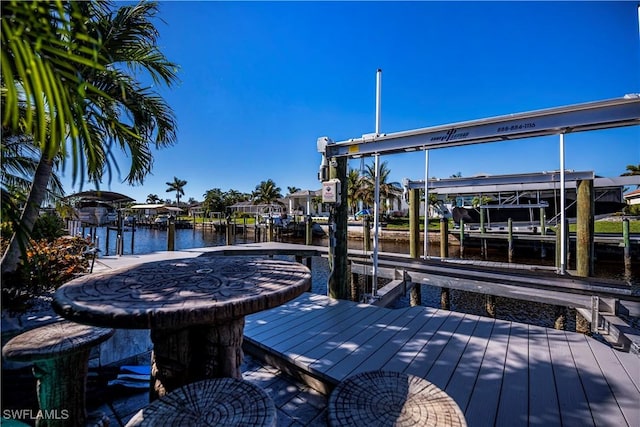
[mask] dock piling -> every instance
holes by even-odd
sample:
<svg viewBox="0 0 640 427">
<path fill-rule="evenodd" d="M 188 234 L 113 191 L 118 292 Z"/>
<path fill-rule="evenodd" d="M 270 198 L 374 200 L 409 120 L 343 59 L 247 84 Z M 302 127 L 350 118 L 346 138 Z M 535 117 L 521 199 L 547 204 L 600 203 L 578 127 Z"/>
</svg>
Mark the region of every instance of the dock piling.
<svg viewBox="0 0 640 427">
<path fill-rule="evenodd" d="M 630 230 L 629 219 L 624 218 L 622 222 L 623 232 L 623 245 L 624 267 L 624 277 L 630 280 L 631 276 L 631 252 L 630 245 L 631 247 L 630 238 Z"/>
<path fill-rule="evenodd" d="M 513 223 L 512 218 L 508 218 L 508 262 L 511 263 L 513 262 L 514 249 L 513 234 Z"/>
<path fill-rule="evenodd" d="M 464 225 L 464 221 L 461 217 L 459 224 L 460 230 L 459 235 L 460 247 L 459 252 L 460 250 L 460 259 L 464 259 L 464 237 L 465 239 L 464 230 L 465 230 Z"/>
<path fill-rule="evenodd" d="M 486 312 L 489 317 L 494 318 L 496 317 L 496 296 L 487 294 L 485 296 L 485 306 Z"/>
<path fill-rule="evenodd" d="M 309 213 L 306 217 L 305 232 L 305 244 L 307 245 L 311 245 L 312 243 L 312 218 L 310 214 Z"/>
<path fill-rule="evenodd" d="M 446 310 L 450 310 L 450 289 L 448 288 L 443 287 L 441 289 L 440 308 Z"/>
<path fill-rule="evenodd" d="M 541 207 L 540 210 L 540 225 L 541 235 L 544 236 L 546 235 L 546 214 L 545 209 Z M 544 242 L 544 240 L 541 240 L 540 245 L 540 254 L 542 259 L 546 258 L 546 248 Z"/>
<path fill-rule="evenodd" d="M 171 220 L 170 220 L 168 225 L 167 232 L 167 250 L 170 251 L 174 251 L 175 249 L 175 223 Z"/>
<path fill-rule="evenodd" d="M 576 238 L 576 272 L 578 276 L 589 277 L 593 275 L 593 257 L 594 225 L 594 207 L 593 180 L 582 180 L 577 182 L 577 205 Z"/>
<path fill-rule="evenodd" d="M 441 258 L 448 258 L 448 220 L 445 218 L 440 218 L 440 254 Z"/>
</svg>

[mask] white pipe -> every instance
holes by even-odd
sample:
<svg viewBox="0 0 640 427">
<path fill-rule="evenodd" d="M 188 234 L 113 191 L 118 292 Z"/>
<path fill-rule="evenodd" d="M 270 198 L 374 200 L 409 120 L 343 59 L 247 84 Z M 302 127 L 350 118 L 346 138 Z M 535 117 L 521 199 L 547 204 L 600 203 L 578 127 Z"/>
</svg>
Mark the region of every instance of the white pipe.
<svg viewBox="0 0 640 427">
<path fill-rule="evenodd" d="M 560 133 L 560 138 L 560 193 L 560 259 L 560 274 L 564 275 L 566 272 L 566 234 L 565 203 L 566 203 L 565 196 L 565 156 L 564 133 Z"/>
<path fill-rule="evenodd" d="M 375 131 L 376 135 L 380 135 L 381 113 L 381 82 L 382 70 L 378 68 L 376 75 L 376 114 Z"/>
<path fill-rule="evenodd" d="M 374 222 L 373 226 L 374 230 L 372 267 L 372 296 L 376 296 L 377 292 L 378 255 L 379 231 L 379 209 L 380 189 L 379 174 L 380 176 L 379 165 L 379 155 L 376 154 L 374 160 L 375 175 L 374 200 Z M 376 135 L 380 135 L 381 111 L 381 80 L 382 70 L 378 68 L 376 75 L 376 114 L 375 131 Z"/>
<path fill-rule="evenodd" d="M 425 165 L 424 188 L 425 197 L 424 206 L 425 215 L 424 218 L 424 244 L 423 253 L 424 259 L 427 259 L 429 251 L 428 234 L 428 226 L 429 204 L 428 182 L 429 160 L 429 150 L 425 148 Z"/>
</svg>

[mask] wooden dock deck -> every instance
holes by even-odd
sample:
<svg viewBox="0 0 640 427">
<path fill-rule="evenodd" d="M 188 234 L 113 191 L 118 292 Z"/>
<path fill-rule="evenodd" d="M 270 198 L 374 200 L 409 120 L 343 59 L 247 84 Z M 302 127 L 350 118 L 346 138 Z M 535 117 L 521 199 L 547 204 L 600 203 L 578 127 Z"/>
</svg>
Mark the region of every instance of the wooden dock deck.
<svg viewBox="0 0 640 427">
<path fill-rule="evenodd" d="M 586 335 L 425 307 L 386 309 L 307 293 L 285 305 L 246 317 L 245 348 L 247 352 L 295 373 L 320 391 L 329 392 L 338 382 L 357 372 L 380 369 L 406 372 L 429 380 L 452 396 L 464 412 L 469 426 L 640 426 L 640 358 L 636 354 L 620 352 Z"/>
</svg>

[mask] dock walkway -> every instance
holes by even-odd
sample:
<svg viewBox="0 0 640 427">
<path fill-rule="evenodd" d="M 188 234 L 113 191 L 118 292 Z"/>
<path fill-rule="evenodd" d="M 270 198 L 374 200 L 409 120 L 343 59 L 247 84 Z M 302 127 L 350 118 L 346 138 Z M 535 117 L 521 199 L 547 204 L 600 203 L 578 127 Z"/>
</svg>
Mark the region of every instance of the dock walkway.
<svg viewBox="0 0 640 427">
<path fill-rule="evenodd" d="M 499 425 L 513 426 L 526 425 L 640 426 L 640 359 L 637 354 L 620 352 L 586 335 L 426 307 L 387 309 L 308 293 L 285 305 L 247 317 L 245 331 L 245 351 L 327 394 L 339 381 L 358 372 L 376 369 L 386 369 L 407 372 L 427 379 L 440 387 L 455 399 L 464 412 L 470 426 Z M 210 254 L 231 255 L 243 254 L 316 256 L 323 255 L 323 248 L 278 244 L 252 244 L 232 247 L 201 248 L 171 253 L 159 253 L 136 257 L 102 258 L 99 269 L 119 268 L 133 263 Z"/>
<path fill-rule="evenodd" d="M 362 371 L 385 369 L 409 373 L 429 380 L 452 396 L 462 409 L 470 426 L 524 426 L 529 425 L 640 426 L 640 359 L 637 355 L 617 351 L 586 335 L 425 307 L 386 309 L 307 293 L 285 305 L 246 317 L 245 346 L 247 351 L 304 380 L 310 385 L 326 393 L 348 376 Z"/>
</svg>

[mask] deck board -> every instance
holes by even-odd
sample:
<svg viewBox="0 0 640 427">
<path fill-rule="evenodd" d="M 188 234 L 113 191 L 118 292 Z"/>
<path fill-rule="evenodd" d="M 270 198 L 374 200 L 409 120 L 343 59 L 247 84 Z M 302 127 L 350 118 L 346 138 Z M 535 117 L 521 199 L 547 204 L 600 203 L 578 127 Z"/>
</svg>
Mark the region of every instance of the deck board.
<svg viewBox="0 0 640 427">
<path fill-rule="evenodd" d="M 323 357 L 323 362 L 315 362 L 322 363 L 332 363 L 333 366 L 327 368 L 327 373 L 333 373 L 334 366 L 342 366 L 335 369 L 340 369 L 345 366 L 354 366 L 349 361 L 350 355 L 360 347 L 361 343 L 365 342 L 372 338 L 377 332 L 376 327 L 362 327 L 357 330 L 357 334 L 350 339 L 343 342 L 328 351 Z M 404 313 L 393 310 L 378 310 L 384 315 L 377 318 L 373 317 L 369 319 L 372 323 L 384 324 L 392 323 L 398 319 Z M 340 365 L 341 362 L 346 360 L 346 365 Z M 354 329 L 352 326 L 350 330 Z"/>
<path fill-rule="evenodd" d="M 527 426 L 529 418 L 529 374 L 529 351 L 528 346 L 529 334 L 528 325 L 524 324 L 515 323 L 511 325 L 511 333 L 509 339 L 505 364 L 506 366 L 503 377 L 497 416 L 495 425 L 499 426 L 512 427 L 521 426 Z"/>
<path fill-rule="evenodd" d="M 360 334 L 367 329 L 368 325 L 379 323 L 386 324 L 392 322 L 402 314 L 391 310 L 374 310 L 360 310 L 362 312 L 352 316 L 347 316 L 343 318 L 338 318 L 336 322 L 327 323 L 325 331 L 316 335 L 302 343 L 286 350 L 291 353 L 301 355 L 296 358 L 304 357 L 311 366 L 317 361 L 327 359 L 336 361 L 341 359 L 336 355 L 330 358 L 325 356 L 334 349 L 338 348 L 346 342 L 350 342 L 350 345 L 356 348 L 360 345 L 362 338 Z"/>
<path fill-rule="evenodd" d="M 528 342 L 529 358 L 529 419 L 531 425 L 555 427 L 555 426 L 562 426 L 557 392 L 554 380 L 554 375 L 551 357 L 551 352 L 546 328 L 535 326 L 529 326 L 529 338 Z"/>
<path fill-rule="evenodd" d="M 373 333 L 366 334 L 369 338 L 361 343 L 347 358 L 336 362 L 324 360 L 314 362 L 310 367 L 315 368 L 326 367 L 326 373 L 332 377 L 344 379 L 351 374 L 367 370 L 375 370 L 376 368 L 371 362 L 370 357 L 372 353 L 385 344 L 397 333 L 398 328 L 403 328 L 416 316 L 421 314 L 416 311 L 406 311 L 406 316 L 398 317 L 394 324 L 386 323 L 371 324 L 368 329 Z M 364 364 L 368 361 L 370 363 Z"/>
<path fill-rule="evenodd" d="M 587 399 L 583 389 L 578 370 L 576 365 L 564 331 L 550 330 L 546 331 L 549 339 L 549 345 L 556 386 L 561 418 L 563 425 L 578 425 L 591 426 L 595 425 Z"/>
<path fill-rule="evenodd" d="M 636 355 L 618 352 L 586 335 L 424 307 L 415 307 L 393 310 L 305 294 L 295 300 L 272 310 L 254 314 L 246 318 L 245 339 L 261 352 L 267 352 L 316 378 L 334 385 L 356 372 L 379 369 L 402 371 L 426 378 L 447 392 L 458 404 L 465 414 L 469 426 L 500 425 L 558 426 L 562 425 L 599 426 L 640 426 L 638 360 Z"/>
<path fill-rule="evenodd" d="M 510 322 L 496 320 L 476 381 L 471 392 L 469 403 L 465 410 L 465 416 L 474 419 L 484 419 L 485 425 L 494 425 L 495 420 L 497 413 L 505 367 L 505 363 L 511 326 Z"/>
<path fill-rule="evenodd" d="M 621 352 L 616 352 L 614 353 L 634 384 L 639 393 L 640 391 L 640 368 L 639 363 L 638 356 L 634 354 Z"/>
<path fill-rule="evenodd" d="M 588 337 L 580 334 L 567 334 L 567 339 L 573 355 L 575 363 L 579 370 L 581 379 L 596 426 L 623 426 L 627 425 L 618 403 L 617 403 L 598 363 L 587 342 Z"/>
<path fill-rule="evenodd" d="M 495 324 L 494 319 L 484 318 L 480 318 L 469 341 L 452 377 L 444 390 L 456 401 L 463 411 L 466 409 L 483 360 L 486 349 Z"/>
<path fill-rule="evenodd" d="M 427 320 L 423 327 L 416 331 L 409 342 L 402 348 L 396 352 L 394 357 L 381 366 L 381 369 L 395 371 L 406 372 L 408 367 L 414 364 L 415 358 L 421 354 L 422 349 L 433 335 L 437 331 L 448 316 L 448 312 L 439 310 L 430 309 L 424 313 Z"/>
<path fill-rule="evenodd" d="M 416 315 L 405 326 L 396 329 L 394 335 L 390 338 L 388 342 L 374 350 L 367 358 L 364 363 L 356 367 L 350 372 L 346 373 L 348 376 L 356 373 L 374 369 L 379 369 L 387 363 L 412 339 L 416 332 L 431 322 L 435 311 L 431 310 L 427 311 L 421 311 L 411 310 Z"/>
<path fill-rule="evenodd" d="M 434 333 L 430 330 L 431 326 L 427 325 L 427 328 L 422 329 L 421 332 L 426 333 L 430 335 L 429 339 L 425 341 L 423 346 L 412 361 L 411 365 L 403 371 L 409 374 L 419 376 L 424 378 L 429 370 L 434 364 L 445 348 L 452 340 L 455 340 L 454 333 L 461 323 L 464 316 L 465 315 L 458 313 L 441 310 L 437 313 L 445 319 Z"/>
<path fill-rule="evenodd" d="M 449 342 L 432 365 L 427 367 L 426 378 L 439 387 L 444 390 L 455 372 L 459 362 L 478 324 L 478 316 L 470 315 L 465 315 L 459 324 L 454 334 L 456 339 L 450 339 Z"/>
<path fill-rule="evenodd" d="M 633 426 L 640 426 L 640 400 L 632 398 L 638 391 L 631 378 L 626 375 L 626 371 L 619 361 L 615 354 L 611 353 L 606 346 L 599 342 L 594 340 L 586 340 L 592 352 L 597 357 L 600 366 L 607 382 L 613 393 L 625 419 L 628 425 Z M 636 364 L 637 370 L 640 370 L 640 359 Z"/>
</svg>

